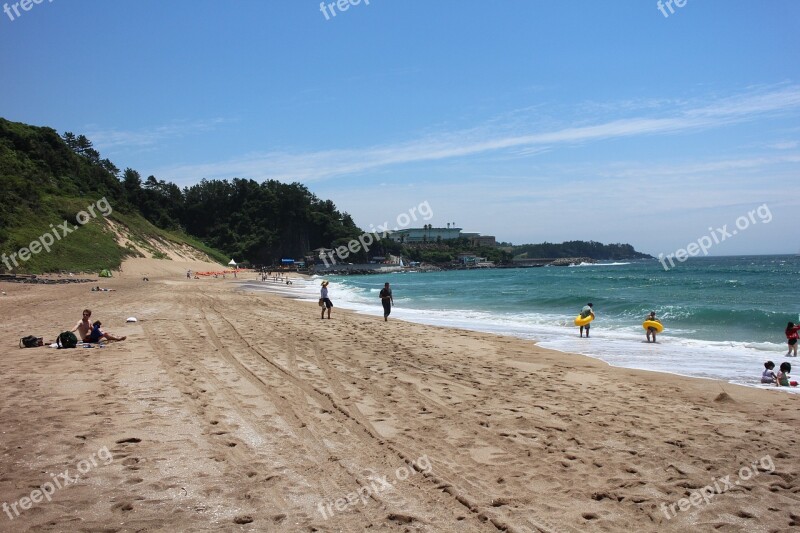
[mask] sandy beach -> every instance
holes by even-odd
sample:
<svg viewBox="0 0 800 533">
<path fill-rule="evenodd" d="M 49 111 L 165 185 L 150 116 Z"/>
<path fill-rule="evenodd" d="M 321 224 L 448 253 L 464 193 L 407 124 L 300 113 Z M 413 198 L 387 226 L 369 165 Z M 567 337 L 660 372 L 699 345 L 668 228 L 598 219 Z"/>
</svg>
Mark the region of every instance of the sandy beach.
<svg viewBox="0 0 800 533">
<path fill-rule="evenodd" d="M 208 265 L 136 259 L 125 263 L 122 273 L 96 283 L 115 292 L 91 292 L 88 284 L 52 286 L 0 283 L 2 327 L 0 410 L 0 531 L 347 531 L 516 532 L 641 531 L 780 532 L 800 529 L 800 467 L 798 441 L 800 397 L 719 382 L 616 368 L 586 357 L 545 350 L 524 340 L 381 319 L 333 309 L 332 320 L 320 320 L 318 306 L 270 294 L 244 292 L 230 279 L 186 280 L 185 270 L 211 270 Z M 100 348 L 18 349 L 18 338 L 31 334 L 53 341 L 60 331 L 71 329 L 87 306 L 109 332 L 129 339 Z"/>
</svg>

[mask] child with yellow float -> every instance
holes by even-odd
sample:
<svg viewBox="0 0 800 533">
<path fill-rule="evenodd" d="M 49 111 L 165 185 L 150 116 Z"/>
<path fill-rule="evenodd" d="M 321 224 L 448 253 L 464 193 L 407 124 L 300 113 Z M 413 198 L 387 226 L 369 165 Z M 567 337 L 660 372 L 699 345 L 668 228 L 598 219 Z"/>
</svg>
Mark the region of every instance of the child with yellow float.
<svg viewBox="0 0 800 533">
<path fill-rule="evenodd" d="M 642 325 L 646 332 L 647 342 L 656 342 L 656 334 L 660 333 L 664 330 L 664 326 L 656 317 L 655 311 L 651 311 L 645 319 Z M 583 337 L 583 331 L 586 330 L 586 337 L 589 338 L 590 323 L 594 320 L 595 316 L 592 303 L 588 303 L 581 311 L 581 312 L 574 320 L 574 324 L 580 327 L 580 336 Z"/>
</svg>

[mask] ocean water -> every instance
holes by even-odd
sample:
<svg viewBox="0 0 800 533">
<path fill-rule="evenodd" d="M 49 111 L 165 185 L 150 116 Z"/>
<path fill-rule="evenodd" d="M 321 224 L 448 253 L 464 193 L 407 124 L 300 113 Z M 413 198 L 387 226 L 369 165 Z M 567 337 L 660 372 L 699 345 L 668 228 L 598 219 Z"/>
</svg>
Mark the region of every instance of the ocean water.
<svg viewBox="0 0 800 533">
<path fill-rule="evenodd" d="M 391 318 L 507 335 L 534 340 L 544 347 L 596 357 L 615 366 L 674 373 L 766 388 L 758 383 L 765 360 L 793 363 L 793 378 L 800 375 L 800 358 L 784 358 L 787 349 L 784 330 L 788 321 L 800 323 L 800 303 L 797 299 L 796 281 L 800 278 L 800 256 L 742 256 L 736 257 L 692 258 L 666 271 L 656 259 L 559 267 L 434 272 L 430 273 L 408 272 L 379 275 L 326 277 L 331 283 L 329 290 L 334 305 L 370 315 L 383 316 L 378 294 L 385 281 L 391 282 L 395 303 Z M 586 303 L 592 301 L 597 316 L 592 324 L 591 339 L 580 338 L 572 321 Z M 646 343 L 642 321 L 652 309 L 666 327 L 655 345 Z M 311 301 L 319 298 L 318 278 L 297 289 Z"/>
</svg>

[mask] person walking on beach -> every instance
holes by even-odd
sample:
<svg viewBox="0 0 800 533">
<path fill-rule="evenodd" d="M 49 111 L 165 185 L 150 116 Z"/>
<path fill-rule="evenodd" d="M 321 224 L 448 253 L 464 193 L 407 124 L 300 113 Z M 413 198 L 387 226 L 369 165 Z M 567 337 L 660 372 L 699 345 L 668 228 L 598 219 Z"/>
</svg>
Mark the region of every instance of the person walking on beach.
<svg viewBox="0 0 800 533">
<path fill-rule="evenodd" d="M 789 356 L 797 357 L 798 331 L 800 331 L 800 325 L 796 325 L 792 322 L 789 322 L 785 331 L 785 334 L 787 338 L 788 349 L 786 357 L 791 357 Z"/>
<path fill-rule="evenodd" d="M 328 285 L 329 283 L 326 279 L 321 285 L 320 298 L 324 306 L 321 309 L 321 319 L 325 319 L 325 311 L 327 310 L 328 319 L 330 319 L 331 309 L 333 305 L 328 295 Z"/>
<path fill-rule="evenodd" d="M 384 311 L 384 321 L 388 321 L 388 316 L 390 315 L 393 304 L 393 298 L 392 291 L 388 282 L 386 282 L 383 289 L 380 292 L 380 296 Z"/>
<path fill-rule="evenodd" d="M 593 309 L 593 303 L 587 303 L 587 305 L 582 308 L 580 315 L 581 318 L 586 318 L 591 315 L 593 319 L 595 316 Z M 580 336 L 583 337 L 583 332 L 585 327 L 586 333 L 586 338 L 589 338 L 590 323 L 580 326 Z"/>
<path fill-rule="evenodd" d="M 652 336 L 652 342 L 655 343 L 656 341 L 656 337 L 657 331 L 655 327 L 648 327 L 646 332 L 647 342 L 651 342 L 651 334 Z M 656 317 L 655 311 L 651 311 L 644 321 L 651 321 L 661 323 Z"/>
</svg>

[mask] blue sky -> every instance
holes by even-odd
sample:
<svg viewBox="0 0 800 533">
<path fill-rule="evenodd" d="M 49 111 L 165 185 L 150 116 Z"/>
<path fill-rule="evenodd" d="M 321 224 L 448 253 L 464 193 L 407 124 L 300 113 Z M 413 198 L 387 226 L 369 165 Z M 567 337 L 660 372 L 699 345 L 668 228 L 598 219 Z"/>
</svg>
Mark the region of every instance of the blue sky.
<svg viewBox="0 0 800 533">
<path fill-rule="evenodd" d="M 362 229 L 392 221 L 425 201 L 432 207 L 434 226 L 447 223 L 516 243 L 579 239 L 629 243 L 650 254 L 671 253 L 766 204 L 770 214 L 708 250 L 714 255 L 800 252 L 798 182 L 800 175 L 800 1 L 782 0 L 768 2 L 688 0 L 665 18 L 654 0 L 544 2 L 540 1 L 371 0 L 325 16 L 318 1 L 135 1 L 46 0 L 17 15 L 0 12 L 0 117 L 87 135 L 101 152 L 119 166 L 187 186 L 207 177 L 297 180 L 351 214 Z"/>
</svg>

